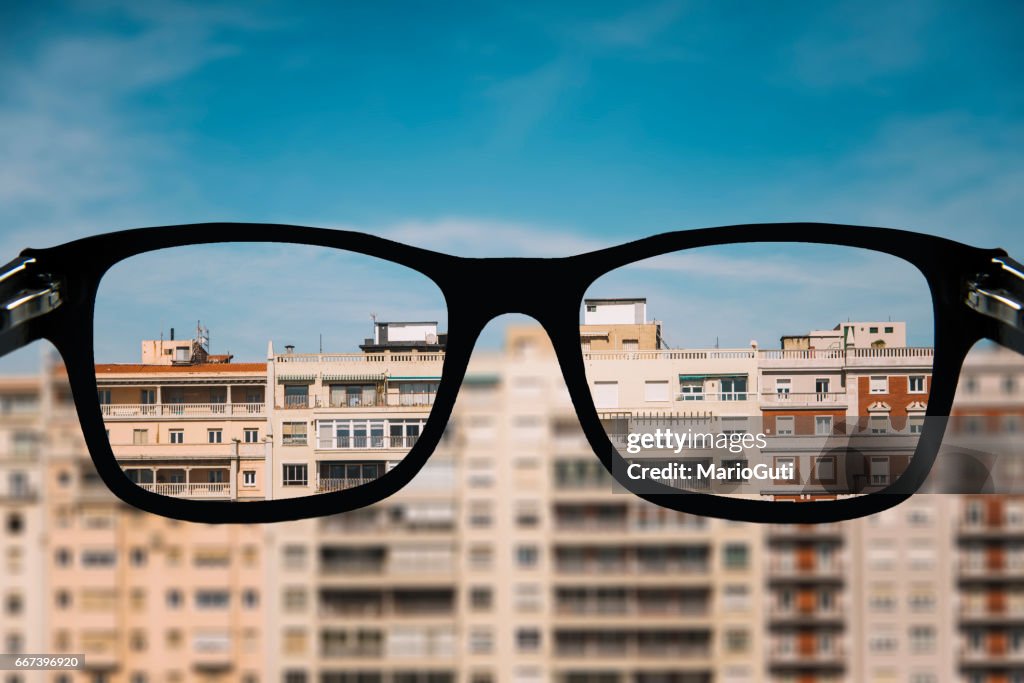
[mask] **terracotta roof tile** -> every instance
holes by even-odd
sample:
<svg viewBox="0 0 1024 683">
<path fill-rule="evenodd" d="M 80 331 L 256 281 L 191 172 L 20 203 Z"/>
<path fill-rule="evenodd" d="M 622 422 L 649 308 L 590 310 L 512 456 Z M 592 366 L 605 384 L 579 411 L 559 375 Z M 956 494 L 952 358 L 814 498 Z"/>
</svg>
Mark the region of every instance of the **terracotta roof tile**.
<svg viewBox="0 0 1024 683">
<path fill-rule="evenodd" d="M 266 363 L 215 363 L 213 364 L 183 365 L 182 366 L 166 365 L 120 364 L 97 364 L 94 369 L 98 375 L 103 374 L 194 374 L 227 373 L 266 373 Z"/>
</svg>

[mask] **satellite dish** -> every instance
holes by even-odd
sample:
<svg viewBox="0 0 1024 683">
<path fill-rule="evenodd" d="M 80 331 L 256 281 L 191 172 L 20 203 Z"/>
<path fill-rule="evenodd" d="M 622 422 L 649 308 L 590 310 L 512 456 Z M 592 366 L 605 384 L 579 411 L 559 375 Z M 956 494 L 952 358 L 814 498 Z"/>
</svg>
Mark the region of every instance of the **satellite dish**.
<svg viewBox="0 0 1024 683">
<path fill-rule="evenodd" d="M 432 333 L 427 333 L 425 339 L 426 343 L 433 345 L 437 343 L 438 339 L 437 334 L 430 332 Z"/>
</svg>

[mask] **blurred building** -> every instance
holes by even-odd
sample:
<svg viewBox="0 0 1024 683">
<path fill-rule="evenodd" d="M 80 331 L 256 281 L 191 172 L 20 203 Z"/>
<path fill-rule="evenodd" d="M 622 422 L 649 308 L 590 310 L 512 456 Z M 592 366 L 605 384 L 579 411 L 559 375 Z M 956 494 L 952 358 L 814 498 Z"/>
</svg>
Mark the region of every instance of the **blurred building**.
<svg viewBox="0 0 1024 683">
<path fill-rule="evenodd" d="M 402 683 L 490 682 L 637 683 L 708 681 L 813 681 L 1008 682 L 1024 680 L 1024 503 L 1020 496 L 924 495 L 870 518 L 832 525 L 768 526 L 729 523 L 671 512 L 614 490 L 582 434 L 544 333 L 535 327 L 510 330 L 506 352 L 475 355 L 447 435 L 425 469 L 398 496 L 366 509 L 326 518 L 257 527 L 186 524 L 139 513 L 115 501 L 98 478 L 84 448 L 64 375 L 56 366 L 35 377 L 6 379 L 0 387 L 0 503 L 3 507 L 3 614 L 0 629 L 6 651 L 86 653 L 87 671 L 80 673 L 5 673 L 4 681 L 247 681 Z M 294 415 L 302 415 L 312 436 L 323 414 L 406 415 L 427 410 L 411 390 L 388 391 L 354 392 L 331 390 L 332 360 L 280 361 L 286 354 L 271 354 L 272 382 L 228 359 L 180 360 L 151 375 L 208 384 L 164 384 L 143 373 L 103 374 L 113 391 L 224 389 L 225 401 L 196 401 L 208 408 L 245 405 L 245 387 L 274 387 L 275 397 L 261 446 Z M 973 452 L 1016 454 L 1015 415 L 1024 415 L 1024 363 L 985 350 L 969 356 L 958 397 L 958 415 L 947 440 Z M 172 423 L 243 430 L 252 418 L 210 412 L 195 416 L 144 414 L 143 406 L 193 406 L 192 402 L 138 401 L 123 423 L 171 428 Z M 747 358 L 750 398 L 717 409 L 741 410 L 779 400 L 778 382 L 788 371 L 779 358 Z M 301 366 L 318 368 L 306 406 L 287 407 L 281 376 Z M 886 402 L 911 401 L 911 375 L 926 374 L 914 359 L 887 371 Z M 793 401 L 801 384 L 824 369 L 791 374 Z M 430 381 L 430 375 L 389 371 L 400 382 Z M 857 385 L 846 379 L 847 401 L 862 402 Z M 693 382 L 673 369 L 660 383 Z M 308 442 L 302 451 L 313 464 L 322 456 Z M 706 376 L 699 387 L 708 394 L 722 389 Z M 883 373 L 873 365 L 850 373 L 869 377 Z M 648 396 L 624 384 L 621 396 Z M 646 384 L 642 371 L 621 380 Z M 125 427 L 105 412 L 112 430 Z M 905 382 L 905 397 L 891 390 Z"/>
<path fill-rule="evenodd" d="M 9 379 L 0 384 L 0 458 L 4 474 L 5 524 L 3 582 L 5 597 L 3 621 L 5 653 L 86 653 L 84 672 L 5 672 L 4 683 L 28 681 L 144 683 L 159 681 L 265 681 L 265 528 L 186 524 L 142 513 L 117 501 L 100 480 L 83 446 L 79 422 L 62 367 L 49 366 L 33 380 Z"/>
</svg>

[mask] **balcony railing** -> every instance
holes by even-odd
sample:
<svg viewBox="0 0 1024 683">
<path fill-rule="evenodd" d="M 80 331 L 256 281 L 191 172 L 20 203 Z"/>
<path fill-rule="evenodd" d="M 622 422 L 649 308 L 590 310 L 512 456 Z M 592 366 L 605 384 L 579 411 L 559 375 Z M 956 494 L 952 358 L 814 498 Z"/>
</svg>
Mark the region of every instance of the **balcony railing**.
<svg viewBox="0 0 1024 683">
<path fill-rule="evenodd" d="M 837 406 L 848 402 L 846 392 L 763 392 L 761 396 L 761 403 L 766 405 L 789 406 L 817 406 L 822 405 Z"/>
<path fill-rule="evenodd" d="M 319 439 L 316 447 L 321 450 L 330 450 L 403 449 L 407 450 L 412 448 L 418 440 L 419 436 L 351 436 L 347 437 L 338 437 Z"/>
<path fill-rule="evenodd" d="M 389 350 L 382 353 L 319 354 L 285 354 L 275 356 L 275 363 L 303 364 L 308 363 L 328 364 L 337 363 L 382 363 L 425 362 L 443 362 L 445 357 L 444 352 L 421 353 L 417 352 L 407 353 L 394 353 Z"/>
<path fill-rule="evenodd" d="M 194 498 L 222 498 L 230 495 L 230 484 L 226 482 L 217 482 L 215 483 L 140 483 L 136 485 L 143 489 L 164 496 Z"/>
<path fill-rule="evenodd" d="M 359 477 L 343 477 L 341 478 L 320 478 L 318 482 L 317 489 L 318 493 L 324 493 L 349 489 L 364 485 L 376 480 L 376 478 L 371 477 L 367 478 Z"/>
<path fill-rule="evenodd" d="M 436 393 L 431 392 L 417 392 L 413 393 L 390 394 L 385 398 L 373 396 L 347 396 L 334 398 L 329 401 L 330 407 L 341 408 L 357 408 L 382 406 L 395 407 L 412 407 L 421 406 L 428 407 L 433 405 Z M 300 406 L 304 408 L 313 406 Z"/>
<path fill-rule="evenodd" d="M 159 417 L 175 418 L 190 417 L 210 417 L 233 416 L 249 417 L 265 415 L 264 403 L 162 403 L 158 404 L 101 404 L 101 411 L 104 418 L 114 419 L 119 418 Z"/>
<path fill-rule="evenodd" d="M 773 662 L 796 663 L 827 663 L 843 661 L 845 655 L 842 647 L 836 646 L 825 649 L 816 649 L 808 651 L 799 649 L 795 646 L 791 648 L 780 648 L 776 646 L 771 648 L 769 656 Z"/>
<path fill-rule="evenodd" d="M 753 398 L 757 395 L 747 391 L 733 391 L 731 392 L 701 392 L 697 393 L 685 392 L 680 392 L 676 394 L 676 401 L 745 401 Z"/>
</svg>

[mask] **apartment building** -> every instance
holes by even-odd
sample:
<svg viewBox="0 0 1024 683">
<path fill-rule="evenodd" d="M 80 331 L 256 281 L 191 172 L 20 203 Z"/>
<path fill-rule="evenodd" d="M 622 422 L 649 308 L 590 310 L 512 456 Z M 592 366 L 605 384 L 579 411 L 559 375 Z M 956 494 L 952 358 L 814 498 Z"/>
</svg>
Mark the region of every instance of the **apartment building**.
<svg viewBox="0 0 1024 683">
<path fill-rule="evenodd" d="M 43 637 L 48 604 L 46 593 L 38 578 L 44 574 L 44 555 L 41 548 L 44 539 L 43 482 L 39 459 L 44 448 L 43 429 L 42 381 L 39 375 L 4 378 L 0 383 L 0 522 L 3 526 L 0 536 L 0 577 L 0 598 L 2 605 L 0 624 L 0 650 L 10 654 L 39 652 L 43 647 Z M 19 683 L 42 680 L 42 674 L 28 673 L 21 676 Z"/>
<path fill-rule="evenodd" d="M 267 667 L 264 644 L 265 616 L 264 528 L 186 524 L 142 513 L 117 501 L 98 477 L 83 444 L 78 420 L 62 366 L 47 363 L 44 371 L 33 378 L 5 379 L 0 388 L 0 457 L 3 474 L 3 617 L 1 621 L 5 653 L 86 653 L 85 670 L 72 672 L 4 672 L 4 683 L 58 682 L 146 683 L 160 681 L 265 681 Z"/>
<path fill-rule="evenodd" d="M 958 477 L 984 490 L 1007 495 L 965 495 L 958 498 L 954 521 L 956 590 L 960 600 L 957 615 L 959 641 L 956 650 L 960 674 L 971 683 L 1024 683 L 1024 495 L 1024 446 L 1019 435 L 1024 424 L 1024 363 L 1018 355 L 1000 347 L 974 348 L 965 361 L 946 440 L 951 444 L 953 467 L 948 469 L 951 477 Z"/>
</svg>

